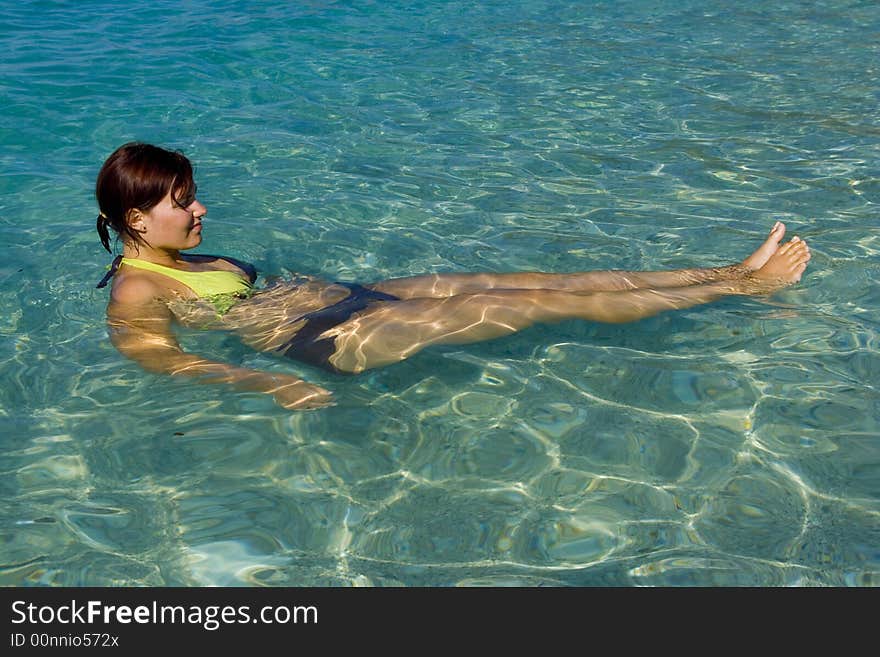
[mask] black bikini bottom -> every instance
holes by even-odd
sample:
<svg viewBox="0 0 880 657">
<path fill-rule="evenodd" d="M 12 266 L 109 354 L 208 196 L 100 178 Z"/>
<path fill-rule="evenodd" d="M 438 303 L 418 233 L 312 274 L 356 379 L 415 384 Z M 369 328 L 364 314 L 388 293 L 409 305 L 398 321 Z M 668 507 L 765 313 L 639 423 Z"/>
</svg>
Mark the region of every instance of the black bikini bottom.
<svg viewBox="0 0 880 657">
<path fill-rule="evenodd" d="M 276 350 L 289 358 L 320 367 L 331 372 L 349 374 L 336 368 L 327 360 L 335 351 L 335 336 L 317 339 L 317 336 L 349 319 L 354 313 L 364 309 L 371 301 L 395 301 L 400 299 L 396 296 L 372 290 L 358 284 L 336 282 L 350 290 L 350 295 L 331 306 L 300 316 L 307 321 L 290 340 Z"/>
</svg>

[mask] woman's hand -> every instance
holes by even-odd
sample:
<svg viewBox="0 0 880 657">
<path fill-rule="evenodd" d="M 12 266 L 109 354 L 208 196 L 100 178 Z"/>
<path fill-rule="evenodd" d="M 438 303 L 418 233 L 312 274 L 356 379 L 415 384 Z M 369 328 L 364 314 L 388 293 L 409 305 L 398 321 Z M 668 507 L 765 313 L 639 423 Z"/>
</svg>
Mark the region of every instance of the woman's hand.
<svg viewBox="0 0 880 657">
<path fill-rule="evenodd" d="M 307 410 L 325 407 L 335 404 L 331 392 L 321 387 L 287 375 L 275 374 L 271 375 L 273 386 L 265 391 L 273 396 L 276 402 L 285 409 L 294 410 Z"/>
</svg>

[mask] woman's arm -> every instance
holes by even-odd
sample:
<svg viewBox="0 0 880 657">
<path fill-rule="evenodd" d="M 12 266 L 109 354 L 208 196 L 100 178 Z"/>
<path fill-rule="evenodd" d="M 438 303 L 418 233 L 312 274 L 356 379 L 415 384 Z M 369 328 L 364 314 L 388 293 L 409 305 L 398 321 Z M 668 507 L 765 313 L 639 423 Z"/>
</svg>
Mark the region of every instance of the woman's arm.
<svg viewBox="0 0 880 657">
<path fill-rule="evenodd" d="M 108 327 L 111 341 L 120 352 L 150 372 L 193 377 L 204 383 L 229 383 L 240 389 L 271 394 L 280 405 L 288 409 L 314 409 L 332 404 L 332 394 L 327 390 L 292 376 L 265 372 L 229 365 L 184 352 L 177 342 L 171 329 L 172 315 L 166 305 L 157 299 L 157 289 L 145 278 L 137 277 L 118 282 L 114 289 L 107 309 Z"/>
</svg>

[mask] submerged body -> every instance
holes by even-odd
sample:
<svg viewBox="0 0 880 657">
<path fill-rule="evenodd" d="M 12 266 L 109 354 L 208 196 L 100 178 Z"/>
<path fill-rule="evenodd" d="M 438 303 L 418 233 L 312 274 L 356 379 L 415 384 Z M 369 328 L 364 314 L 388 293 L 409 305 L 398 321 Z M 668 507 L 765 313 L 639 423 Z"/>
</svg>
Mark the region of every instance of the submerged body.
<svg viewBox="0 0 880 657">
<path fill-rule="evenodd" d="M 119 266 L 152 272 L 187 286 L 194 296 L 178 294 L 168 301 L 168 307 L 179 323 L 190 328 L 230 330 L 235 332 L 248 345 L 264 351 L 275 351 L 287 357 L 337 373 L 351 373 L 337 369 L 329 360 L 336 350 L 334 338 L 323 335 L 377 301 L 400 301 L 398 297 L 354 283 L 328 283 L 302 277 L 293 282 L 277 282 L 270 288 L 255 290 L 253 284 L 257 274 L 251 266 L 231 259 L 214 256 L 202 256 L 193 261 L 203 265 L 231 265 L 236 268 L 201 269 L 193 271 L 178 269 L 134 258 L 120 258 Z M 349 291 L 337 301 L 331 301 L 343 290 Z M 130 275 L 124 269 L 122 276 Z"/>
<path fill-rule="evenodd" d="M 703 304 L 728 295 L 765 294 L 799 281 L 810 257 L 809 247 L 797 237 L 781 246 L 786 226 L 776 223 L 765 242 L 743 262 L 721 267 L 652 272 L 599 271 L 558 274 L 541 272 L 434 274 L 393 279 L 364 284 L 332 282 L 306 276 L 254 290 L 256 271 L 233 258 L 183 254 L 201 244 L 205 207 L 196 200 L 189 162 L 181 155 L 139 143 L 120 147 L 105 164 L 99 177 L 97 194 L 102 210 L 97 226 L 105 247 L 110 251 L 107 224 L 123 238 L 123 257 L 111 274 L 113 284 L 107 312 L 112 342 L 122 353 L 151 371 L 196 377 L 206 382 L 224 382 L 273 395 L 284 408 L 314 408 L 332 403 L 330 391 L 287 374 L 261 372 L 217 362 L 182 351 L 171 329 L 175 321 L 188 327 L 231 330 L 252 348 L 285 356 L 334 372 L 352 374 L 401 361 L 430 345 L 471 343 L 508 335 L 539 322 L 555 322 L 570 319 L 618 323 L 636 321 L 664 311 Z M 134 181 L 147 191 L 126 199 L 122 193 L 138 186 L 118 178 L 144 176 L 150 165 L 156 169 L 151 179 Z"/>
<path fill-rule="evenodd" d="M 303 276 L 254 290 L 255 272 L 242 262 L 214 256 L 187 256 L 174 268 L 124 257 L 114 280 L 114 289 L 108 311 L 116 345 L 149 369 L 153 369 L 143 353 L 135 355 L 127 338 L 135 337 L 140 344 L 175 346 L 170 326 L 172 320 L 189 328 L 233 331 L 250 348 L 277 354 L 336 373 L 350 374 L 401 360 L 431 344 L 467 343 L 507 335 L 539 321 L 550 322 L 579 317 L 604 322 L 634 321 L 670 309 L 688 307 L 727 295 L 765 293 L 777 288 L 804 264 L 809 254 L 806 245 L 795 238 L 780 254 L 777 247 L 785 226 L 777 226 L 763 249 L 769 253 L 749 262 L 717 268 L 651 272 L 600 271 L 571 274 L 520 273 L 504 274 L 443 274 L 394 279 L 366 285 L 334 282 Z M 149 287 L 155 295 L 147 305 L 126 299 L 127 290 L 134 287 Z M 152 363 L 161 363 L 160 350 L 153 349 Z M 762 261 L 762 268 L 754 268 L 755 260 Z"/>
</svg>

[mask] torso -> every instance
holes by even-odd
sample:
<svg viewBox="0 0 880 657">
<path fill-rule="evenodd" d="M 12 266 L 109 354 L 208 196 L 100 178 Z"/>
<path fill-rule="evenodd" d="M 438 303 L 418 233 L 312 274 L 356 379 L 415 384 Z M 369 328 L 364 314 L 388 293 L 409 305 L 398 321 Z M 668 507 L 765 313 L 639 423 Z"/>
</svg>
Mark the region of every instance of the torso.
<svg viewBox="0 0 880 657">
<path fill-rule="evenodd" d="M 151 282 L 160 290 L 167 290 L 167 294 L 163 294 L 160 298 L 164 300 L 199 299 L 198 295 L 189 287 L 182 282 L 161 273 L 126 265 L 124 261 L 114 277 L 113 284 L 114 290 L 128 279 L 135 277 L 141 277 Z M 184 259 L 187 265 L 185 269 L 179 267 L 179 271 L 192 272 L 228 271 L 238 274 L 253 282 L 255 274 L 245 269 L 250 266 L 240 262 L 241 266 L 228 259 L 216 256 L 186 255 Z"/>
<path fill-rule="evenodd" d="M 288 341 L 305 322 L 296 320 L 303 315 L 334 304 L 348 296 L 349 290 L 343 286 L 312 277 L 300 276 L 291 281 L 280 281 L 257 291 L 250 297 L 236 302 L 226 313 L 219 315 L 211 302 L 201 298 L 190 288 L 181 282 L 162 274 L 122 264 L 114 279 L 114 287 L 133 277 L 143 277 L 157 288 L 157 299 L 166 305 L 180 324 L 188 328 L 232 330 L 238 334 L 247 345 L 259 350 L 271 350 Z M 253 270 L 247 271 L 248 265 L 239 266 L 228 259 L 212 256 L 186 255 L 185 260 L 189 272 L 226 270 L 242 274 L 252 281 L 256 278 Z"/>
<path fill-rule="evenodd" d="M 224 327 L 238 333 L 245 343 L 258 350 L 272 350 L 285 343 L 301 328 L 305 321 L 300 319 L 303 315 L 332 305 L 349 296 L 349 289 L 334 283 L 310 277 L 300 277 L 292 281 L 282 281 L 256 292 L 253 296 L 238 303 L 223 317 Z"/>
</svg>

